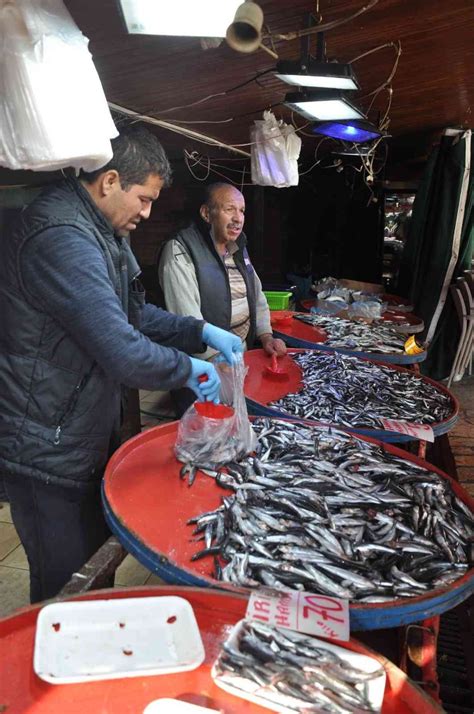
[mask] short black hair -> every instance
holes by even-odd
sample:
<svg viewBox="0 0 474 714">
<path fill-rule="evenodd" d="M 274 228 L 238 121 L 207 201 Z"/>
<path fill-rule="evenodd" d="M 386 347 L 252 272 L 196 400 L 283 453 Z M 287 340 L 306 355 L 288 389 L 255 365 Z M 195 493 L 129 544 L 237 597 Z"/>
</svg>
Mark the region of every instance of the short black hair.
<svg viewBox="0 0 474 714">
<path fill-rule="evenodd" d="M 93 183 L 98 176 L 107 171 L 114 170 L 118 172 L 122 189 L 126 190 L 134 184 L 144 184 L 150 175 L 157 175 L 163 180 L 165 188 L 171 184 L 172 176 L 172 170 L 162 145 L 154 135 L 144 127 L 133 124 L 122 129 L 118 137 L 111 141 L 113 157 L 104 167 L 92 172 L 80 171 L 80 178 L 89 183 Z"/>
</svg>

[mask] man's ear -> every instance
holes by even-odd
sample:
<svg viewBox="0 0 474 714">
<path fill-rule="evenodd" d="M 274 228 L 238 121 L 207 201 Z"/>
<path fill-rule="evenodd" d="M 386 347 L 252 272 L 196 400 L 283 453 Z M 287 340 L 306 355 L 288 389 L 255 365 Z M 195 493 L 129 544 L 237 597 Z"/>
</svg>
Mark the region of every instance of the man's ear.
<svg viewBox="0 0 474 714">
<path fill-rule="evenodd" d="M 115 191 L 121 188 L 120 179 L 119 175 L 117 171 L 112 169 L 105 172 L 99 176 L 99 188 L 102 196 L 106 196 Z"/>
<path fill-rule="evenodd" d="M 200 208 L 200 215 L 203 220 L 208 223 L 210 223 L 210 213 L 209 208 L 206 204 L 202 204 Z"/>
</svg>

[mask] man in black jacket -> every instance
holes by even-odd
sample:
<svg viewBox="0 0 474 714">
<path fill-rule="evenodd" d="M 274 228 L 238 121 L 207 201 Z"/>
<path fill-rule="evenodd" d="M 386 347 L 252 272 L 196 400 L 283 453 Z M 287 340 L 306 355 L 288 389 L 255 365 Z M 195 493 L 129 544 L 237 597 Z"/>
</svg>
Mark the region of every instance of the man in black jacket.
<svg viewBox="0 0 474 714">
<path fill-rule="evenodd" d="M 166 155 L 156 138 L 144 129 L 133 127 L 124 130 L 112 143 L 114 157 L 105 167 L 93 173 L 69 178 L 42 194 L 24 211 L 12 235 L 3 236 L 0 269 L 0 466 L 14 521 L 30 563 L 31 601 L 53 597 L 109 536 L 100 505 L 100 482 L 106 461 L 116 443 L 120 419 L 122 386 L 152 390 L 188 386 L 201 398 L 216 399 L 220 381 L 212 365 L 185 355 L 204 351 L 204 344 L 223 350 L 229 363 L 238 358 L 242 343 L 234 336 L 198 319 L 177 317 L 146 303 L 138 277 L 141 271 L 124 237 L 149 216 L 152 204 L 172 176 Z M 205 384 L 198 382 L 201 373 L 209 377 Z"/>
</svg>

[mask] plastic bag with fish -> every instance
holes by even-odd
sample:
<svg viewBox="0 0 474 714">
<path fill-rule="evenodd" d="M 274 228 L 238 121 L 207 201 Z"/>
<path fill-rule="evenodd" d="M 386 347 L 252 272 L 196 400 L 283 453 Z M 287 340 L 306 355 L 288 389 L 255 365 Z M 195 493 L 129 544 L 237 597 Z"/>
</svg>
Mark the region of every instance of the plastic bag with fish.
<svg viewBox="0 0 474 714">
<path fill-rule="evenodd" d="M 225 418 L 212 418 L 200 415 L 193 405 L 187 410 L 180 421 L 175 449 L 175 454 L 180 461 L 199 465 L 211 465 L 217 463 L 222 464 L 245 456 L 253 451 L 256 446 L 256 437 L 250 425 L 243 389 L 247 369 L 242 362 L 231 367 L 222 361 L 215 364 L 221 380 L 221 390 L 220 395 L 221 403 L 232 407 L 233 413 Z"/>
</svg>

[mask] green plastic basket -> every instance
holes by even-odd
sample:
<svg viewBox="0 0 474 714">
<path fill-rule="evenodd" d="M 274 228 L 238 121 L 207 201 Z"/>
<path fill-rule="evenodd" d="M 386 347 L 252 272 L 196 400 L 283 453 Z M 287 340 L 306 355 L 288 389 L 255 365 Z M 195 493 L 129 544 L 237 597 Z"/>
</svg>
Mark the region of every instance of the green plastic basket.
<svg viewBox="0 0 474 714">
<path fill-rule="evenodd" d="M 283 310 L 288 309 L 290 299 L 292 298 L 292 292 L 286 292 L 264 291 L 270 310 Z"/>
</svg>

